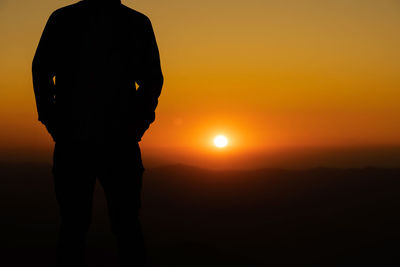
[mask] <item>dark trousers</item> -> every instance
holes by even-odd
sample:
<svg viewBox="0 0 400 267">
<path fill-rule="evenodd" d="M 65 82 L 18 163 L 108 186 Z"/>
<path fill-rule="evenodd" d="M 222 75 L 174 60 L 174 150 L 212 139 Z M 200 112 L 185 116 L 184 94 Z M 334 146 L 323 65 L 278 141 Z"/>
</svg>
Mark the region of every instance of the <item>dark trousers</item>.
<svg viewBox="0 0 400 267">
<path fill-rule="evenodd" d="M 116 237 L 121 266 L 145 266 L 145 252 L 144 241 L 138 214 L 141 204 L 141 195 L 143 168 L 140 149 L 138 143 L 116 141 L 107 145 L 98 145 L 83 143 L 57 142 L 54 149 L 53 166 L 54 181 L 56 196 L 60 208 L 61 222 L 59 240 L 57 251 L 57 266 L 84 266 L 84 260 L 85 240 L 91 221 L 93 192 L 97 177 L 105 192 L 112 231 Z"/>
</svg>

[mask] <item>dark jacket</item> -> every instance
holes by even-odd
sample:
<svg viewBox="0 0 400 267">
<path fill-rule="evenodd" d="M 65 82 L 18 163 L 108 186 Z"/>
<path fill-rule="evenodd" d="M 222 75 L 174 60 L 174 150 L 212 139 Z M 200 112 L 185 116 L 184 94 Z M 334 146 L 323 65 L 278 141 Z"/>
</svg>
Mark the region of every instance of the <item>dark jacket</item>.
<svg viewBox="0 0 400 267">
<path fill-rule="evenodd" d="M 158 49 L 150 20 L 144 15 L 121 4 L 119 0 L 84 0 L 75 4 L 56 10 L 49 18 L 42 35 L 32 64 L 33 82 L 39 119 L 47 128 L 56 141 L 105 142 L 120 138 L 135 138 L 139 141 L 144 132 L 155 119 L 155 111 L 163 83 Z"/>
</svg>

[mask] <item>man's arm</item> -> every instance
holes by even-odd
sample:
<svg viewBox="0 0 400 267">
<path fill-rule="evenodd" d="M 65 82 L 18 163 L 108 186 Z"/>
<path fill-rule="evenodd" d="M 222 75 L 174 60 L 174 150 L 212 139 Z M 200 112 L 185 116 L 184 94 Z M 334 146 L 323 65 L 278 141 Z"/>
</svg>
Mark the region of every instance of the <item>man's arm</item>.
<svg viewBox="0 0 400 267">
<path fill-rule="evenodd" d="M 135 120 L 138 133 L 137 138 L 139 142 L 144 133 L 155 119 L 155 110 L 158 104 L 158 98 L 160 95 L 163 83 L 163 77 L 161 69 L 159 53 L 153 29 L 150 20 L 146 18 L 143 36 L 143 46 L 140 52 L 141 59 L 138 68 L 137 84 L 139 85 L 136 95 L 136 116 Z"/>
<path fill-rule="evenodd" d="M 55 43 L 56 37 L 54 13 L 53 13 L 48 20 L 40 40 L 33 60 L 32 67 L 33 84 L 38 115 L 38 120 L 42 122 L 54 139 L 55 135 L 55 123 L 54 118 L 55 112 L 54 108 L 55 104 L 55 85 L 53 79 L 55 75 Z"/>
</svg>

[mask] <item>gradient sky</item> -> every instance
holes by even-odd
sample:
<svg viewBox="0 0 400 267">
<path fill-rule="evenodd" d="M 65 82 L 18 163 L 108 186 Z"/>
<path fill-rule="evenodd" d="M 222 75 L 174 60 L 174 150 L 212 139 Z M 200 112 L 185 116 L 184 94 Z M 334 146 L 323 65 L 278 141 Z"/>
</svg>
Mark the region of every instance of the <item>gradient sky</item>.
<svg viewBox="0 0 400 267">
<path fill-rule="evenodd" d="M 213 152 L 212 137 L 221 133 L 228 136 L 231 146 L 224 153 L 241 153 L 245 151 L 266 151 L 283 147 L 305 147 L 400 146 L 400 0 L 249 0 L 245 1 L 229 0 L 167 0 L 122 0 L 124 4 L 149 16 L 152 21 L 159 47 L 165 79 L 165 83 L 157 112 L 157 119 L 143 139 L 142 147 L 157 153 L 157 149 L 183 150 L 190 154 Z M 64 0 L 0 0 L 0 148 L 4 150 L 49 149 L 53 143 L 37 120 L 31 77 L 31 61 L 46 20 L 54 9 L 76 2 Z"/>
</svg>

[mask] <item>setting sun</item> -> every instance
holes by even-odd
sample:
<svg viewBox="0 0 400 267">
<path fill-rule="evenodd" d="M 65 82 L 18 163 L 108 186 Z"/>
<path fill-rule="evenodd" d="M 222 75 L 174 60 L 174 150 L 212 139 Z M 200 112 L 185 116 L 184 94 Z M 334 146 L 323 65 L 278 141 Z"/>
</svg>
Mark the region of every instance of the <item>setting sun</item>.
<svg viewBox="0 0 400 267">
<path fill-rule="evenodd" d="M 228 143 L 228 141 L 227 137 L 222 135 L 219 135 L 214 138 L 214 143 L 216 147 L 221 148 L 226 147 Z"/>
</svg>

